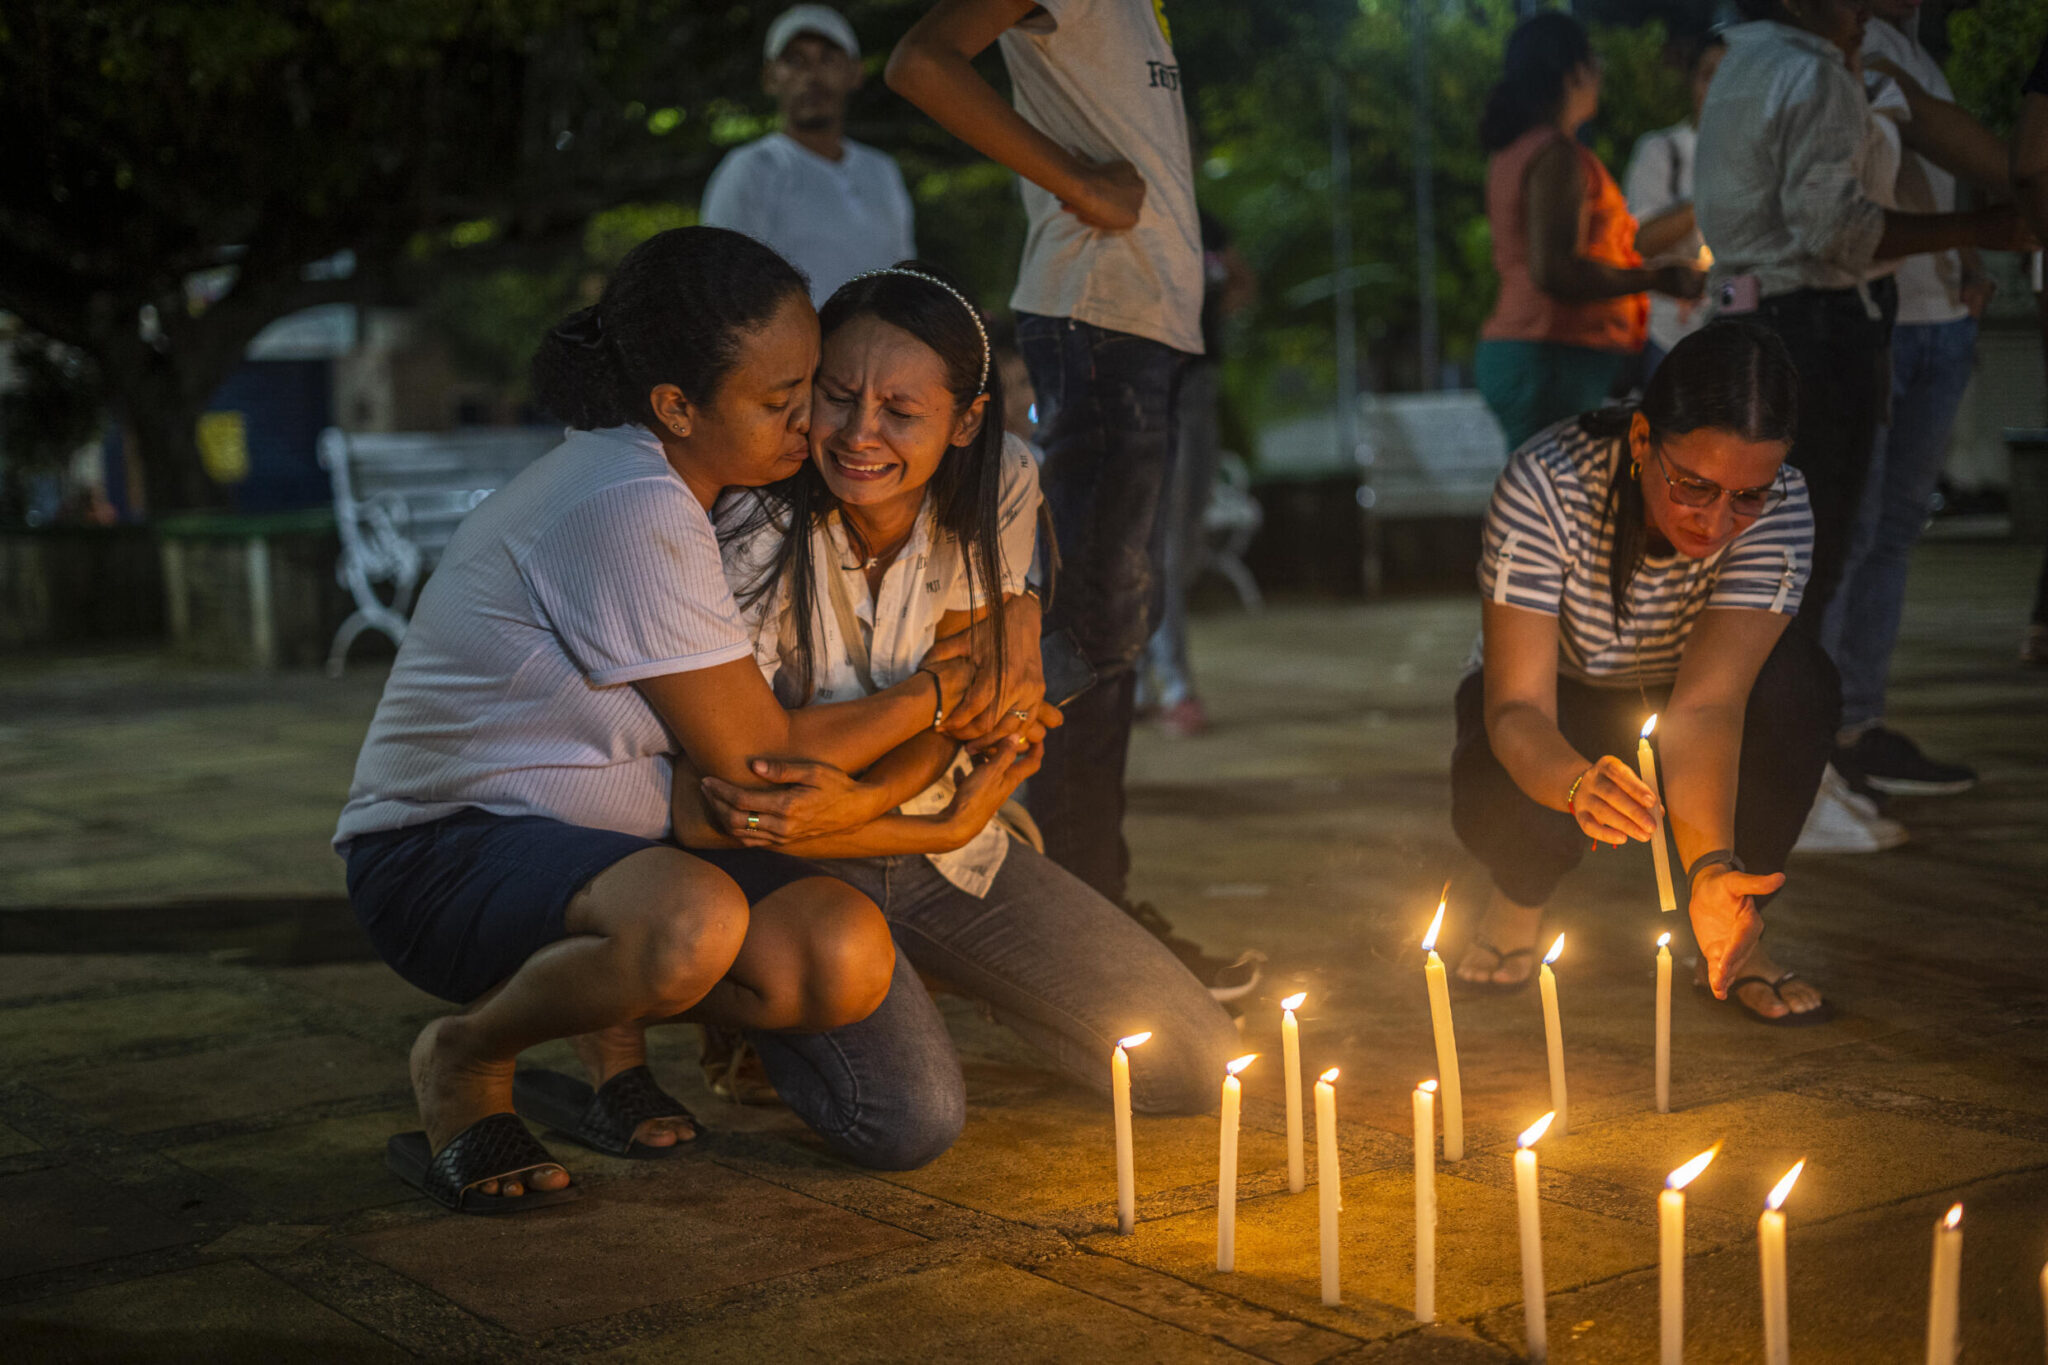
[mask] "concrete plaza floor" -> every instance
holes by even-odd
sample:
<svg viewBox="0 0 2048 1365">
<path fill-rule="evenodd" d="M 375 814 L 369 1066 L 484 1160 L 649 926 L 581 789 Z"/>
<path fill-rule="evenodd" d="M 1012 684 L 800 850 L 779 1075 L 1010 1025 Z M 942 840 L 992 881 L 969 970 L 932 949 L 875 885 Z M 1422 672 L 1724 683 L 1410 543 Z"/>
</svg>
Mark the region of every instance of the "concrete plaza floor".
<svg viewBox="0 0 2048 1365">
<path fill-rule="evenodd" d="M 1440 1172 L 1439 1325 L 1412 1322 L 1408 1091 L 1435 1070 L 1416 940 L 1448 875 L 1455 953 L 1484 893 L 1447 827 L 1448 700 L 1477 620 L 1469 599 L 1306 605 L 1200 619 L 1196 646 L 1216 729 L 1192 742 L 1141 734 L 1132 771 L 1137 888 L 1200 940 L 1268 952 L 1268 979 L 1250 1009 L 1237 1273 L 1214 1272 L 1215 1119 L 1137 1120 L 1138 1233 L 1116 1236 L 1110 1115 L 1103 1097 L 1061 1081 L 966 1001 L 946 1002 L 970 1080 L 970 1125 L 955 1149 L 922 1171 L 878 1176 L 827 1158 L 783 1112 L 720 1105 L 696 1077 L 688 1034 L 656 1035 L 656 1068 L 711 1131 L 676 1160 L 628 1164 L 557 1145 L 586 1193 L 577 1204 L 506 1221 L 449 1217 L 383 1172 L 384 1137 L 413 1125 L 403 1059 L 413 1032 L 440 1007 L 364 957 L 326 840 L 380 676 L 249 678 L 176 672 L 145 656 L 0 663 L 0 1361 L 1024 1359 L 1484 1362 L 1518 1358 L 1523 1337 L 1509 1153 L 1515 1133 L 1550 1106 L 1536 996 L 1457 996 L 1469 1154 Z M 1895 719 L 1934 751 L 1977 763 L 1985 781 L 1967 796 L 1897 803 L 1914 842 L 1880 857 L 1800 858 L 1771 920 L 1774 951 L 1827 988 L 1841 1015 L 1825 1028 L 1770 1031 L 1680 987 L 1671 1115 L 1652 1111 L 1652 938 L 1662 928 L 1643 851 L 1592 858 L 1556 898 L 1572 1128 L 1540 1149 L 1553 1360 L 1645 1362 L 1656 1357 L 1656 1192 L 1664 1172 L 1716 1141 L 1726 1145 L 1690 1196 L 1687 1359 L 1746 1362 L 1761 1355 L 1754 1222 L 1766 1188 L 1797 1158 L 1809 1165 L 1788 1206 L 1794 1358 L 1861 1365 L 1920 1358 L 1932 1223 L 1954 1201 L 1966 1204 L 1962 1358 L 1971 1365 L 2044 1358 L 2038 1274 L 2048 1253 L 2048 678 L 2011 662 L 2038 550 L 1944 543 L 1922 551 L 1894 695 Z M 1315 1276 L 1315 1193 L 1286 1194 L 1276 999 L 1302 988 L 1304 1068 L 1341 1067 L 1344 1307 L 1322 1307 Z"/>
</svg>

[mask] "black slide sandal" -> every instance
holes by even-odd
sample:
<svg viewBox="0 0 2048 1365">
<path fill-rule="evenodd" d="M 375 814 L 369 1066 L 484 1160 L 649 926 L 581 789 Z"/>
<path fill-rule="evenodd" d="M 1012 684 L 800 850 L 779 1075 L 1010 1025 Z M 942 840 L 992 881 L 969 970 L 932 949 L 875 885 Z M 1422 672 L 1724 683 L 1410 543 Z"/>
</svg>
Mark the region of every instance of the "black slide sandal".
<svg viewBox="0 0 2048 1365">
<path fill-rule="evenodd" d="M 1771 1027 L 1807 1027 L 1827 1022 L 1834 1017 L 1833 1004 L 1824 999 L 1820 1005 L 1806 1012 L 1792 1011 L 1782 992 L 1782 984 L 1796 978 L 1796 972 L 1788 971 L 1775 980 L 1755 975 L 1742 976 L 1729 984 L 1728 1002 L 1736 1005 L 1757 1022 Z M 1770 990 L 1788 1009 L 1785 1015 L 1773 1017 L 1762 1014 L 1743 1001 L 1738 992 L 1744 985 L 1760 985 Z M 1711 996 L 1711 987 L 1696 984 L 1696 989 L 1705 990 Z"/>
<path fill-rule="evenodd" d="M 662 1159 L 674 1154 L 695 1138 L 683 1139 L 670 1146 L 651 1146 L 633 1141 L 632 1136 L 639 1125 L 649 1119 L 675 1117 L 686 1119 L 697 1134 L 703 1127 L 683 1105 L 660 1088 L 644 1064 L 621 1070 L 595 1092 L 584 1082 L 555 1071 L 532 1068 L 515 1073 L 514 1102 L 518 1112 L 581 1145 L 604 1154 L 632 1159 Z"/>
<path fill-rule="evenodd" d="M 487 1194 L 474 1187 L 488 1180 L 507 1180 L 541 1166 L 560 1165 L 512 1112 L 492 1114 L 467 1127 L 437 1153 L 433 1153 L 423 1130 L 394 1135 L 387 1143 L 386 1166 L 399 1178 L 452 1211 L 481 1215 L 499 1215 L 561 1204 L 576 1199 L 581 1192 L 573 1186 L 553 1191 L 533 1190 L 517 1196 Z"/>
<path fill-rule="evenodd" d="M 1526 990 L 1535 976 L 1533 965 L 1530 973 L 1516 982 L 1501 982 L 1490 980 L 1472 981 L 1452 972 L 1452 979 L 1456 985 L 1464 990 L 1506 995 Z M 1504 952 L 1484 937 L 1474 937 L 1471 945 L 1493 955 L 1497 960 L 1491 972 L 1497 972 L 1510 961 L 1518 957 L 1534 957 L 1534 948 L 1522 948 Z"/>
</svg>

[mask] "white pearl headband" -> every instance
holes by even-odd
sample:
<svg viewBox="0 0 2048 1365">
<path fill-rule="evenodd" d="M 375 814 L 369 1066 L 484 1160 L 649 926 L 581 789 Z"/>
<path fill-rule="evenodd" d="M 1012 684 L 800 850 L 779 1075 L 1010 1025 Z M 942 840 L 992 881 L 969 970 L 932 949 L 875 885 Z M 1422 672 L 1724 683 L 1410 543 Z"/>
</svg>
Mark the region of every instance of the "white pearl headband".
<svg viewBox="0 0 2048 1365">
<path fill-rule="evenodd" d="M 976 392 L 977 396 L 986 392 L 991 360 L 991 348 L 989 338 L 979 311 L 953 286 L 938 278 L 923 272 L 897 267 L 888 267 L 861 273 L 853 277 L 850 283 L 878 276 L 893 275 L 917 279 L 941 288 L 958 300 L 967 311 L 980 338 L 983 352 L 980 378 Z"/>
</svg>

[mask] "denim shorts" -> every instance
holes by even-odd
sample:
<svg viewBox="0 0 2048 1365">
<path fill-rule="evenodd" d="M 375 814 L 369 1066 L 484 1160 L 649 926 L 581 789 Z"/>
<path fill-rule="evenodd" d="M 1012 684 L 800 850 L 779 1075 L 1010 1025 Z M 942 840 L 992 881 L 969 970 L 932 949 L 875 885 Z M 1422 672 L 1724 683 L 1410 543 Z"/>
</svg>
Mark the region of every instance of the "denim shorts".
<svg viewBox="0 0 2048 1365">
<path fill-rule="evenodd" d="M 535 951 L 567 936 L 564 919 L 568 903 L 600 872 L 633 854 L 663 842 L 613 831 L 581 827 L 541 816 L 503 816 L 471 808 L 429 823 L 357 836 L 346 849 L 347 883 L 352 908 L 380 957 L 412 985 L 453 1003 L 466 1004 L 514 973 Z M 810 864 L 772 851 L 749 849 L 690 850 L 731 877 L 752 904 L 792 882 L 820 874 Z"/>
</svg>

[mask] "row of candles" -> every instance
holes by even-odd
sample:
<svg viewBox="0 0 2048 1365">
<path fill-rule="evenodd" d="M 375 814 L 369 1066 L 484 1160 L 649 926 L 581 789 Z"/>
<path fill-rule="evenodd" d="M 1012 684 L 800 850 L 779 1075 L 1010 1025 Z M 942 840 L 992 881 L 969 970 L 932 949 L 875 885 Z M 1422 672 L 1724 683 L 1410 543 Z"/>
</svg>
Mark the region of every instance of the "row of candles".
<svg viewBox="0 0 2048 1365">
<path fill-rule="evenodd" d="M 1564 1133 L 1562 1073 L 1554 980 L 1550 967 L 1559 950 L 1555 945 L 1544 963 L 1545 1012 L 1551 1049 L 1554 1108 L 1518 1136 L 1513 1160 L 1528 1360 L 1539 1364 L 1547 1359 L 1547 1323 L 1536 1144 L 1549 1133 Z M 1671 1171 L 1658 1198 L 1661 1365 L 1680 1365 L 1683 1359 L 1685 1230 L 1685 1189 L 1712 1163 L 1721 1148 L 1718 1144 Z M 1431 1078 L 1416 1086 L 1412 1098 L 1414 1129 L 1414 1316 L 1421 1324 L 1435 1321 L 1436 1109 L 1439 1081 Z M 1335 1117 L 1335 1089 L 1339 1068 L 1322 1072 L 1314 1087 L 1321 1298 L 1326 1306 L 1341 1306 L 1338 1224 L 1342 1208 Z M 1758 1227 L 1765 1365 L 1789 1365 L 1789 1321 L 1784 1204 L 1807 1163 L 1801 1158 L 1768 1194 Z M 1953 1365 L 1957 1351 L 1963 1206 L 1958 1202 L 1935 1227 L 1926 1348 L 1927 1365 Z M 1258 1057 L 1252 1053 L 1227 1063 L 1221 1095 L 1217 1213 L 1217 1270 L 1234 1272 L 1239 1134 L 1243 1073 Z M 1135 1190 L 1128 1051 L 1151 1039 L 1149 1031 L 1119 1040 L 1112 1055 L 1119 1231 L 1128 1235 L 1135 1227 Z M 1298 1018 L 1306 992 L 1281 1001 L 1289 1191 L 1301 1194 L 1306 1182 Z M 1445 1106 L 1445 1160 L 1451 1160 L 1452 1109 Z M 2044 1313 L 2048 1313 L 2048 1265 L 2041 1279 Z"/>
</svg>

